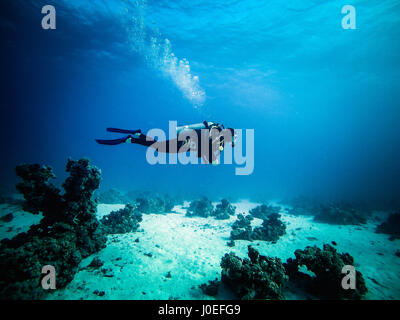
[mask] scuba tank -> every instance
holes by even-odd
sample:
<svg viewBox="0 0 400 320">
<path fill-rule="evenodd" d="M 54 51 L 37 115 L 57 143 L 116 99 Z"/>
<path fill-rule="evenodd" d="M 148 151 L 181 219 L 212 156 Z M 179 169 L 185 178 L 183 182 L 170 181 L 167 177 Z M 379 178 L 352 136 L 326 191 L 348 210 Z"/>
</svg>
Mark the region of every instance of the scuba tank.
<svg viewBox="0 0 400 320">
<path fill-rule="evenodd" d="M 186 131 L 187 130 L 196 130 L 207 129 L 215 123 L 211 122 L 204 121 L 203 123 L 198 123 L 189 125 L 181 126 L 180 126 L 176 128 L 177 134 L 178 135 L 182 132 Z"/>
</svg>

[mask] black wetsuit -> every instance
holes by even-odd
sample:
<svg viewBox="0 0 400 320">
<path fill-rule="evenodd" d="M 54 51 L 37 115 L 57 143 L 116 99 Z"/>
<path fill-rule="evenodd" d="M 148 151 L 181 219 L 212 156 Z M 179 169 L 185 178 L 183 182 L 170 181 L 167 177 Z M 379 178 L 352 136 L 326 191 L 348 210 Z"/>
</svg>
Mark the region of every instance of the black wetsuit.
<svg viewBox="0 0 400 320">
<path fill-rule="evenodd" d="M 194 130 L 197 135 L 197 143 L 193 146 L 191 146 L 191 140 L 186 140 L 184 141 L 176 139 L 172 139 L 163 141 L 157 141 L 152 138 L 140 133 L 138 138 L 131 136 L 127 136 L 127 141 L 130 137 L 130 143 L 138 144 L 154 148 L 159 152 L 168 153 L 184 153 L 193 151 L 197 153 L 197 158 L 202 158 L 211 164 L 219 156 L 215 155 L 215 151 L 218 150 L 218 155 L 219 155 L 219 149 L 214 147 L 214 154 L 213 151 L 213 144 L 211 140 L 207 137 L 202 137 L 208 139 L 208 154 L 202 150 L 201 135 L 201 130 Z"/>
<path fill-rule="evenodd" d="M 223 139 L 217 139 L 220 141 L 212 141 L 209 135 L 202 134 L 202 129 L 189 131 L 191 134 L 184 140 L 173 139 L 162 141 L 158 141 L 141 133 L 141 130 L 128 130 L 111 128 L 107 128 L 107 131 L 121 133 L 129 133 L 129 135 L 118 139 L 105 140 L 95 139 L 99 144 L 110 145 L 117 145 L 123 143 L 132 143 L 154 148 L 159 152 L 168 153 L 184 153 L 192 151 L 196 152 L 198 158 L 202 158 L 206 162 L 211 163 L 219 157 L 220 151 L 218 147 L 223 144 Z M 202 138 L 207 139 L 208 153 L 202 150 Z M 197 144 L 189 138 L 194 132 L 197 136 Z M 212 128 L 207 125 L 208 133 L 210 133 Z M 217 128 L 220 133 L 222 129 Z"/>
</svg>

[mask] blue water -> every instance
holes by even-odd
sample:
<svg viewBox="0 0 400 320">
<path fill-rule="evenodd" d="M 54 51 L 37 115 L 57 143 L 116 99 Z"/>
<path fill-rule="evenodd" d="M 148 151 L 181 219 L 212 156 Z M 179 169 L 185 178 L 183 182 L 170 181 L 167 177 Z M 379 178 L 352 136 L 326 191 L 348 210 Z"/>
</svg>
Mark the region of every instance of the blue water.
<svg viewBox="0 0 400 320">
<path fill-rule="evenodd" d="M 0 179 L 3 189 L 12 189 L 16 180 L 13 168 L 20 162 L 35 162 L 52 165 L 61 182 L 65 176 L 64 169 L 67 158 L 89 157 L 103 172 L 102 188 L 137 189 L 177 192 L 196 195 L 279 198 L 301 195 L 308 195 L 339 199 L 364 200 L 379 206 L 400 203 L 400 3 L 396 1 L 351 1 L 357 12 L 357 29 L 343 30 L 341 9 L 348 1 L 231 1 L 225 0 L 189 1 L 80 1 L 1 0 L 0 21 L 2 44 L 1 56 Z M 255 155 L 254 172 L 247 176 L 235 176 L 235 165 L 151 165 L 146 162 L 146 148 L 136 145 L 102 146 L 95 143 L 94 138 L 117 138 L 105 131 L 105 127 L 140 128 L 145 132 L 153 127 L 167 130 L 170 119 L 182 124 L 198 123 L 207 120 L 219 122 L 230 127 L 255 130 Z M 57 30 L 43 30 L 41 8 L 47 3 L 55 6 L 57 14 Z"/>
</svg>

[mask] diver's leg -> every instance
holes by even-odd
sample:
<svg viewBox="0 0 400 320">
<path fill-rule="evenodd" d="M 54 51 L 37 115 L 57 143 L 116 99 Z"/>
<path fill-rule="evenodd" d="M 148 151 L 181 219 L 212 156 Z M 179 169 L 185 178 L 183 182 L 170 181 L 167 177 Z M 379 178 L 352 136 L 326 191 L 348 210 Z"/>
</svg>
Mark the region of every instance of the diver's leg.
<svg viewBox="0 0 400 320">
<path fill-rule="evenodd" d="M 119 133 L 134 134 L 141 133 L 141 130 L 140 129 L 136 130 L 128 130 L 116 128 L 107 128 L 106 130 L 109 132 Z"/>
<path fill-rule="evenodd" d="M 96 142 L 100 144 L 107 145 L 117 145 L 125 142 L 133 136 L 131 136 L 129 135 L 122 138 L 114 139 L 105 140 L 101 139 L 96 139 Z"/>
<path fill-rule="evenodd" d="M 125 142 L 128 143 L 139 144 L 145 146 L 151 146 L 155 143 L 158 142 L 152 138 L 147 136 L 140 133 L 134 136 L 132 136 Z"/>
<path fill-rule="evenodd" d="M 187 145 L 185 148 L 185 144 L 187 144 L 187 141 L 180 141 L 176 139 L 173 139 L 161 141 L 157 141 L 152 138 L 144 136 L 139 139 L 135 139 L 134 138 L 133 143 L 137 143 L 148 146 L 154 149 L 161 153 L 177 153 L 190 151 L 189 147 Z"/>
<path fill-rule="evenodd" d="M 150 146 L 156 142 L 155 140 L 149 140 L 138 138 L 136 138 L 130 135 L 129 135 L 122 138 L 105 140 L 106 139 L 95 139 L 96 142 L 103 145 L 118 145 L 123 143 L 127 143 L 138 144 L 146 146 Z"/>
</svg>

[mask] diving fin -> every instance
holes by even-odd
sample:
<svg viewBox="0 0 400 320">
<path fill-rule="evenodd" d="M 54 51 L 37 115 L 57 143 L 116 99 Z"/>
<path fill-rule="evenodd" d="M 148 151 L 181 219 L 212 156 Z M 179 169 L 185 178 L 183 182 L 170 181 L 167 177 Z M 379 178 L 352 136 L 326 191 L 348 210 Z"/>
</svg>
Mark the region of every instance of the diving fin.
<svg viewBox="0 0 400 320">
<path fill-rule="evenodd" d="M 105 129 L 109 132 L 120 133 L 132 134 L 141 133 L 141 130 L 140 129 L 136 130 L 129 130 L 114 128 L 109 128 Z"/>
<path fill-rule="evenodd" d="M 124 143 L 130 138 L 132 138 L 129 136 L 128 136 L 121 138 L 117 139 L 105 140 L 100 139 L 96 139 L 96 142 L 100 144 L 107 145 L 117 145 L 123 143 Z"/>
</svg>

